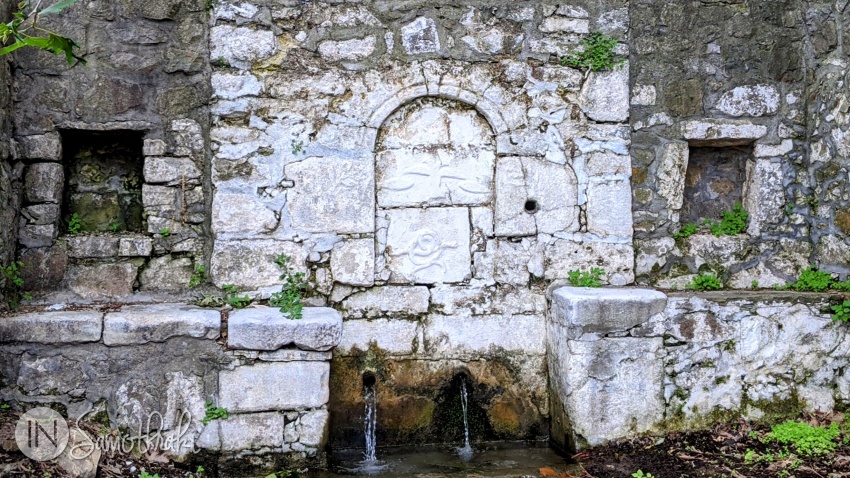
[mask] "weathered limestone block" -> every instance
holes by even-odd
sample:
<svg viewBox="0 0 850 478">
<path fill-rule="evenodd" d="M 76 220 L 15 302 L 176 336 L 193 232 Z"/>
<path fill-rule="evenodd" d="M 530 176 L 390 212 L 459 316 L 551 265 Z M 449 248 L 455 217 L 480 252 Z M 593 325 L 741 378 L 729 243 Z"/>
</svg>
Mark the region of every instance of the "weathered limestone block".
<svg viewBox="0 0 850 478">
<path fill-rule="evenodd" d="M 201 172 L 192 160 L 184 157 L 179 158 L 150 156 L 145 158 L 143 171 L 145 182 L 155 184 L 165 184 L 179 186 L 200 184 L 201 176 Z"/>
<path fill-rule="evenodd" d="M 40 312 L 8 317 L 0 321 L 0 342 L 8 343 L 19 342 L 42 343 L 78 343 L 99 341 L 101 337 L 103 313 L 95 311 L 63 311 L 61 312 Z"/>
<path fill-rule="evenodd" d="M 62 151 L 61 138 L 59 133 L 49 133 L 42 135 L 23 136 L 18 138 L 19 155 L 23 158 L 30 160 L 61 161 L 62 157 Z"/>
<path fill-rule="evenodd" d="M 39 225 L 52 225 L 58 223 L 60 212 L 60 206 L 57 204 L 35 204 L 21 209 L 21 214 L 28 224 Z"/>
<path fill-rule="evenodd" d="M 748 181 L 744 186 L 744 208 L 749 214 L 749 224 L 746 232 L 752 236 L 758 236 L 766 225 L 780 221 L 784 215 L 783 209 L 785 202 L 785 188 L 783 184 L 784 177 L 781 163 L 764 160 L 760 160 L 753 162 L 748 162 Z"/>
<path fill-rule="evenodd" d="M 106 345 L 119 345 L 142 344 L 150 342 L 163 342 L 172 337 L 188 337 L 214 339 L 220 336 L 221 319 L 219 311 L 180 304 L 165 304 L 123 306 L 119 312 L 108 312 L 104 318 L 103 340 Z"/>
<path fill-rule="evenodd" d="M 343 323 L 341 342 L 334 353 L 344 356 L 356 354 L 357 351 L 365 351 L 373 344 L 386 353 L 392 355 L 408 355 L 415 352 L 415 343 L 419 337 L 417 322 L 399 319 L 377 319 L 373 320 L 348 320 Z"/>
<path fill-rule="evenodd" d="M 242 27 L 236 27 L 228 25 L 221 25 L 210 28 L 210 60 L 222 59 L 231 66 L 247 70 L 253 62 L 270 57 L 276 52 L 277 44 L 273 31 L 258 30 Z"/>
<path fill-rule="evenodd" d="M 433 19 L 425 17 L 419 17 L 401 28 L 402 43 L 406 52 L 410 55 L 436 52 L 440 50 L 441 45 L 436 23 Z"/>
<path fill-rule="evenodd" d="M 356 318 L 360 317 L 371 318 L 386 316 L 417 315 L 427 312 L 429 303 L 429 291 L 427 287 L 421 286 L 410 287 L 398 286 L 385 286 L 372 288 L 352 295 L 343 302 L 345 318 Z"/>
<path fill-rule="evenodd" d="M 589 20 L 585 19 L 581 19 L 560 17 L 547 17 L 538 28 L 541 32 L 548 33 L 568 33 L 585 34 L 589 33 Z"/>
<path fill-rule="evenodd" d="M 298 419 L 297 433 L 299 437 L 299 443 L 305 446 L 312 447 L 322 447 L 326 443 L 328 436 L 329 420 L 330 416 L 327 410 L 322 409 L 307 412 Z"/>
<path fill-rule="evenodd" d="M 54 224 L 44 225 L 37 225 L 27 224 L 21 226 L 18 232 L 18 242 L 27 248 L 40 248 L 52 246 L 58 235 L 58 228 Z"/>
<path fill-rule="evenodd" d="M 847 245 L 843 236 L 833 235 L 823 235 L 818 241 L 816 252 L 821 264 L 845 265 L 850 263 L 850 246 Z"/>
<path fill-rule="evenodd" d="M 625 122 L 629 116 L 629 89 L 628 85 L 629 73 L 629 66 L 627 62 L 620 67 L 616 67 L 613 71 L 591 73 L 581 90 L 580 103 L 582 110 L 591 120 L 605 122 Z"/>
<path fill-rule="evenodd" d="M 752 123 L 751 121 L 742 120 L 703 119 L 684 122 L 681 127 L 682 135 L 684 139 L 690 140 L 692 144 L 701 145 L 722 146 L 746 144 L 767 135 L 767 126 Z"/>
<path fill-rule="evenodd" d="M 71 291 L 84 298 L 93 299 L 122 298 L 131 295 L 137 278 L 138 266 L 128 262 L 101 264 L 91 266 L 83 265 L 71 266 L 69 273 L 68 286 Z"/>
<path fill-rule="evenodd" d="M 374 210 L 375 206 L 374 185 L 374 163 L 372 159 L 352 159 L 329 157 L 310 157 L 302 161 L 286 164 L 285 169 L 286 176 L 296 185 L 287 192 L 287 204 L 293 227 L 311 232 L 334 232 L 342 234 L 365 233 L 374 233 Z"/>
<path fill-rule="evenodd" d="M 492 130 L 484 118 L 473 109 L 444 106 L 442 102 L 430 100 L 420 100 L 400 109 L 386 120 L 377 153 L 378 205 L 382 207 L 433 205 L 476 205 L 488 203 L 492 198 L 493 167 L 495 160 L 495 144 Z"/>
<path fill-rule="evenodd" d="M 757 144 L 755 146 L 753 155 L 757 158 L 764 158 L 781 157 L 792 151 L 794 144 L 792 139 L 785 139 L 779 145 Z"/>
<path fill-rule="evenodd" d="M 749 239 L 746 235 L 726 236 L 715 236 L 711 234 L 696 234 L 687 238 L 685 244 L 686 253 L 694 258 L 695 268 L 707 263 L 716 269 L 725 268 L 743 261 L 746 257 L 749 246 Z"/>
<path fill-rule="evenodd" d="M 751 116 L 756 117 L 775 114 L 779 108 L 780 102 L 780 97 L 779 93 L 775 87 L 771 85 L 750 85 L 735 88 L 723 94 L 720 98 L 717 104 L 717 109 L 728 115 L 737 117 L 744 116 Z"/>
<path fill-rule="evenodd" d="M 655 85 L 636 85 L 633 89 L 631 101 L 631 105 L 636 106 L 655 106 L 657 97 Z"/>
<path fill-rule="evenodd" d="M 335 310 L 328 308 L 307 307 L 303 309 L 303 315 L 301 319 L 294 320 L 273 307 L 256 306 L 231 312 L 228 321 L 228 345 L 232 348 L 240 349 L 273 351 L 287 345 L 293 344 L 300 349 L 315 351 L 327 351 L 333 349 L 340 341 L 343 326 L 340 314 Z"/>
<path fill-rule="evenodd" d="M 143 142 L 143 156 L 162 156 L 166 154 L 168 147 L 167 143 L 161 139 L 156 139 L 146 138 Z"/>
<path fill-rule="evenodd" d="M 331 268 L 333 279 L 337 282 L 354 286 L 370 286 L 374 284 L 375 266 L 375 248 L 373 239 L 353 239 L 341 242 L 335 245 L 331 254 Z"/>
<path fill-rule="evenodd" d="M 475 316 L 460 320 L 455 316 L 431 315 L 425 323 L 424 336 L 424 348 L 431 357 L 442 357 L 465 358 L 476 356 L 496 355 L 506 352 L 513 352 L 528 355 L 545 355 L 545 336 L 546 322 L 544 316 L 509 315 Z"/>
<path fill-rule="evenodd" d="M 666 238 L 652 239 L 641 241 L 635 241 L 635 247 L 637 254 L 635 262 L 635 274 L 638 276 L 643 276 L 663 267 L 667 264 L 668 254 L 675 254 L 681 256 L 681 252 L 677 251 L 675 241 L 671 236 Z"/>
<path fill-rule="evenodd" d="M 495 234 L 499 236 L 520 236 L 541 233 L 572 232 L 578 230 L 578 185 L 576 175 L 568 165 L 561 165 L 533 158 L 506 157 L 498 159 L 496 171 L 496 196 L 494 217 L 495 223 Z"/>
<path fill-rule="evenodd" d="M 319 43 L 318 48 L 319 53 L 325 60 L 333 62 L 340 61 L 360 61 L 368 57 L 375 51 L 376 38 L 371 35 L 361 39 L 358 38 L 340 41 L 327 40 Z"/>
<path fill-rule="evenodd" d="M 153 240 L 148 237 L 131 238 L 123 237 L 119 239 L 118 250 L 118 255 L 122 257 L 149 257 L 152 252 Z"/>
<path fill-rule="evenodd" d="M 218 287 L 228 284 L 234 284 L 237 288 L 254 289 L 281 284 L 280 278 L 281 270 L 273 261 L 281 254 L 285 254 L 292 258 L 291 265 L 295 272 L 306 272 L 306 253 L 300 245 L 289 241 L 264 240 L 228 241 L 216 240 L 211 259 L 211 278 Z"/>
<path fill-rule="evenodd" d="M 632 225 L 632 191 L 629 181 L 591 181 L 587 187 L 588 202 L 587 207 L 587 232 L 604 236 L 631 237 L 633 232 Z"/>
<path fill-rule="evenodd" d="M 117 237 L 107 236 L 75 236 L 66 238 L 67 250 L 68 256 L 72 258 L 108 258 L 117 256 L 119 240 Z"/>
<path fill-rule="evenodd" d="M 62 165 L 57 163 L 37 163 L 29 166 L 26 173 L 24 183 L 25 200 L 30 203 L 60 203 L 64 186 L 64 170 Z"/>
<path fill-rule="evenodd" d="M 598 267 L 604 269 L 606 273 L 603 280 L 607 280 L 608 284 L 620 286 L 632 283 L 634 279 L 634 252 L 631 244 L 577 242 L 569 240 L 557 240 L 545 249 L 544 255 L 545 263 L 545 278 L 550 279 L 566 279 L 570 271 L 578 269 L 588 270 L 592 267 Z"/>
<path fill-rule="evenodd" d="M 387 234 L 388 269 L 392 272 L 391 281 L 397 283 L 446 283 L 461 282 L 470 276 L 470 229 L 468 208 L 430 208 L 428 209 L 395 209 L 384 211 L 390 223 Z"/>
<path fill-rule="evenodd" d="M 21 272 L 21 276 L 24 281 L 24 288 L 29 291 L 49 291 L 58 289 L 63 281 L 68 263 L 68 257 L 64 247 L 57 245 L 52 247 L 31 249 L 26 249 L 20 252 L 19 260 L 26 265 Z"/>
<path fill-rule="evenodd" d="M 666 199 L 668 209 L 673 210 L 679 210 L 683 207 L 684 195 L 684 180 L 687 168 L 689 156 L 689 148 L 687 143 L 681 142 L 669 143 L 664 146 L 661 158 L 661 162 L 656 173 L 658 180 L 658 194 Z"/>
<path fill-rule="evenodd" d="M 330 363 L 312 361 L 310 362 L 291 362 L 257 363 L 253 365 L 237 367 L 233 370 L 224 370 L 219 373 L 220 406 L 236 413 L 275 410 L 290 410 L 321 407 L 327 403 L 329 398 L 329 383 Z M 273 389 L 275 393 L 268 392 Z"/>
<path fill-rule="evenodd" d="M 586 163 L 586 173 L 590 176 L 603 176 L 610 175 L 631 176 L 631 160 L 630 156 L 626 155 L 613 154 L 607 151 L 589 154 Z"/>
<path fill-rule="evenodd" d="M 219 427 L 221 450 L 234 452 L 259 449 L 268 447 L 278 448 L 283 445 L 285 418 L 283 414 L 271 412 L 259 413 L 231 415 L 227 419 L 219 420 Z"/>
<path fill-rule="evenodd" d="M 649 322 L 652 317 L 664 312 L 667 300 L 664 294 L 653 290 L 627 289 L 559 288 L 552 293 L 553 306 L 547 322 L 546 338 L 551 390 L 552 440 L 569 449 L 580 449 L 648 430 L 664 418 L 663 382 L 664 378 L 663 341 L 662 337 L 642 338 L 633 337 L 601 338 L 606 334 L 614 332 L 624 333 L 637 326 Z"/>
<path fill-rule="evenodd" d="M 625 332 L 649 320 L 652 316 L 664 312 L 668 299 L 663 293 L 653 290 L 628 288 L 620 289 L 562 287 L 552 292 L 552 304 L 550 321 L 564 328 L 562 332 L 567 339 L 574 340 L 581 339 L 583 334 L 591 334 L 601 336 L 615 332 Z"/>
<path fill-rule="evenodd" d="M 194 265 L 192 259 L 186 257 L 176 258 L 169 256 L 164 256 L 151 259 L 142 272 L 139 278 L 141 289 L 148 290 L 177 291 L 182 290 L 187 288 L 194 270 Z"/>
<path fill-rule="evenodd" d="M 258 96 L 264 89 L 264 85 L 257 77 L 250 73 L 245 72 L 235 73 L 214 72 L 211 77 L 211 81 L 214 96 L 223 99 L 231 100 L 246 96 Z"/>
<path fill-rule="evenodd" d="M 278 226 L 279 220 L 275 211 L 270 209 L 254 194 L 233 194 L 221 192 L 216 192 L 213 200 L 212 213 L 212 220 L 213 230 L 217 233 L 228 233 L 237 235 L 241 237 L 248 237 L 258 234 L 266 234 L 272 231 Z"/>
</svg>

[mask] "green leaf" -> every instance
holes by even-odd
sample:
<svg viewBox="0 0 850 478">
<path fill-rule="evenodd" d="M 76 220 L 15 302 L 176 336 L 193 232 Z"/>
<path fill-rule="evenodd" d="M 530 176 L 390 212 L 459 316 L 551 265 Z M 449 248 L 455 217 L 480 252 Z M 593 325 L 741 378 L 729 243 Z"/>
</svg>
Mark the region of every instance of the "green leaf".
<svg viewBox="0 0 850 478">
<path fill-rule="evenodd" d="M 19 41 L 7 47 L 0 49 L 0 56 L 3 56 L 12 52 L 27 45 L 24 43 Z"/>
<path fill-rule="evenodd" d="M 62 0 L 40 11 L 39 15 L 52 14 L 57 14 L 63 11 L 71 6 L 79 0 Z"/>
</svg>

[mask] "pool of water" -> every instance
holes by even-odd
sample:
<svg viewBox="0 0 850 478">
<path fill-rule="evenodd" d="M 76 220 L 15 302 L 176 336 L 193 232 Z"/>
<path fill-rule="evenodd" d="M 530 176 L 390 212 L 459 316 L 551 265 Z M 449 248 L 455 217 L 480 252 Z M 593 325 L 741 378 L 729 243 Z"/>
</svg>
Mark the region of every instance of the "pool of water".
<svg viewBox="0 0 850 478">
<path fill-rule="evenodd" d="M 445 446 L 428 446 L 379 449 L 376 462 L 363 462 L 363 450 L 345 450 L 332 453 L 330 459 L 331 471 L 315 471 L 308 474 L 308 478 L 324 478 L 352 476 L 437 478 L 467 477 L 473 474 L 477 477 L 492 478 L 526 476 L 538 477 L 540 468 L 551 468 L 560 472 L 576 469 L 569 461 L 544 444 L 534 445 L 519 443 L 473 444 L 471 457 L 457 448 Z"/>
</svg>

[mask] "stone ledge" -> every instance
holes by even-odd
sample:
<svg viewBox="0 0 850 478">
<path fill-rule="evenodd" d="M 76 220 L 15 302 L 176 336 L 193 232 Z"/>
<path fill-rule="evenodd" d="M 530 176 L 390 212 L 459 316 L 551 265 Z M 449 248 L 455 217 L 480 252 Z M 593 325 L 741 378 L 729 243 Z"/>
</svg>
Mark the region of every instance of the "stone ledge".
<svg viewBox="0 0 850 478">
<path fill-rule="evenodd" d="M 652 316 L 663 312 L 667 302 L 667 296 L 661 292 L 648 289 L 626 288 L 589 288 L 563 287 L 553 291 L 551 321 L 570 329 L 571 339 L 586 333 L 603 335 L 609 333 L 626 331 L 649 320 Z"/>
<path fill-rule="evenodd" d="M 0 342 L 6 343 L 11 342 L 44 343 L 49 344 L 96 342 L 100 340 L 103 327 L 103 313 L 95 311 L 64 311 L 60 312 L 39 312 L 5 318 L 0 318 Z"/>
<path fill-rule="evenodd" d="M 267 307 L 254 307 L 231 312 L 228 322 L 228 344 L 231 348 L 254 350 L 273 351 L 287 345 L 293 344 L 302 350 L 327 351 L 339 345 L 342 334 L 342 318 L 336 310 L 329 308 L 304 308 L 302 319 L 292 320 L 275 308 Z"/>
<path fill-rule="evenodd" d="M 104 319 L 103 341 L 105 345 L 119 345 L 142 344 L 150 342 L 163 342 L 169 338 L 181 336 L 198 338 L 215 339 L 220 336 L 221 319 L 219 311 L 180 304 L 156 304 L 152 305 L 126 306 L 118 312 L 107 313 Z"/>
</svg>

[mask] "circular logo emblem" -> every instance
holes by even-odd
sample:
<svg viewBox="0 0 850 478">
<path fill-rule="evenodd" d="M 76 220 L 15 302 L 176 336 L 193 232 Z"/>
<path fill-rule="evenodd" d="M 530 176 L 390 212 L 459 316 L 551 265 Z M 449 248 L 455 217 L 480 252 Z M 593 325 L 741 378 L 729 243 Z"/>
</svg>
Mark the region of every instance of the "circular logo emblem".
<svg viewBox="0 0 850 478">
<path fill-rule="evenodd" d="M 23 454 L 34 461 L 45 461 L 54 459 L 63 452 L 69 440 L 69 429 L 66 421 L 62 415 L 51 409 L 44 407 L 38 407 L 30 410 L 21 416 L 17 422 L 15 432 L 16 443 Z"/>
</svg>

